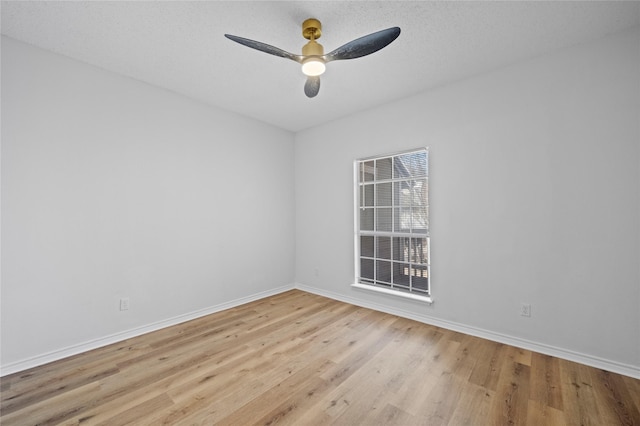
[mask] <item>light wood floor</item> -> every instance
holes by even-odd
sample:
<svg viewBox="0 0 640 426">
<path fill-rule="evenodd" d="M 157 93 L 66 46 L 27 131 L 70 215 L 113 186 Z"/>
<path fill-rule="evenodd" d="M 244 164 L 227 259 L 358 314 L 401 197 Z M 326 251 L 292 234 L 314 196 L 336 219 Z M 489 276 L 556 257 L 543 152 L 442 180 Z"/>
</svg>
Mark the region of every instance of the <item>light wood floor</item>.
<svg viewBox="0 0 640 426">
<path fill-rule="evenodd" d="M 640 425 L 640 381 L 598 369 L 469 336 L 295 290 L 3 378 L 1 382 L 1 425 L 65 424 L 100 425 L 148 424 L 211 425 L 289 424 L 294 425 L 563 425 Z"/>
</svg>

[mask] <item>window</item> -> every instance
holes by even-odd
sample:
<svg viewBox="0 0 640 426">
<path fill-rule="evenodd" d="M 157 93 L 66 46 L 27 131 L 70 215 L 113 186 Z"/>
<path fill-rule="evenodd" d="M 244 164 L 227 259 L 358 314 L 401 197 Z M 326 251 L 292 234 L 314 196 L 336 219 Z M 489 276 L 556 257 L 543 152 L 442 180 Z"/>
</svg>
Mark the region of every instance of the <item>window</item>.
<svg viewBox="0 0 640 426">
<path fill-rule="evenodd" d="M 356 287 L 365 288 L 430 301 L 430 264 L 429 260 L 430 250 L 428 196 L 428 149 L 422 149 L 414 151 L 380 157 L 357 160 L 355 164 L 357 208 L 356 221 Z"/>
</svg>

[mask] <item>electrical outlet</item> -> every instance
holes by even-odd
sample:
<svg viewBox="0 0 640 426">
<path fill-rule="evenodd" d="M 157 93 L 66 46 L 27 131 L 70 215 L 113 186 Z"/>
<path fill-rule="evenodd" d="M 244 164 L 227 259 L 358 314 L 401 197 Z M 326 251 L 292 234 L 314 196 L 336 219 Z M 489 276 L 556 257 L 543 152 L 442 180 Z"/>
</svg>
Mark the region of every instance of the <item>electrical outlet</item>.
<svg viewBox="0 0 640 426">
<path fill-rule="evenodd" d="M 130 302 L 129 298 L 127 297 L 120 299 L 120 311 L 124 311 L 129 310 Z"/>
<path fill-rule="evenodd" d="M 530 304 L 522 303 L 521 306 L 520 311 L 520 315 L 523 316 L 527 317 L 531 317 L 531 306 Z"/>
</svg>

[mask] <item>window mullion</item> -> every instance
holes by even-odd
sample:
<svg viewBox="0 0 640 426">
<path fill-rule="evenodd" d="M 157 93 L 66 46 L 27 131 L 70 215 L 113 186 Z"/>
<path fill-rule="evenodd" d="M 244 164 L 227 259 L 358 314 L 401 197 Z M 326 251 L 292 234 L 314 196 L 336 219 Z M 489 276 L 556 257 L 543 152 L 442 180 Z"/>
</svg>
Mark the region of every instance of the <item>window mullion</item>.
<svg viewBox="0 0 640 426">
<path fill-rule="evenodd" d="M 377 158 L 373 162 L 373 203 L 374 216 L 373 217 L 373 227 L 375 233 L 377 231 L 378 215 L 377 184 Z M 374 235 L 373 256 L 373 271 L 374 283 L 378 283 L 378 260 L 377 256 L 378 250 L 378 238 Z"/>
<path fill-rule="evenodd" d="M 389 247 L 390 250 L 389 255 L 389 259 L 388 259 L 390 267 L 390 282 L 391 288 L 394 288 L 395 281 L 394 277 L 394 273 L 393 250 L 393 237 L 391 237 Z M 395 207 L 394 188 L 394 184 L 390 182 L 391 188 L 391 200 L 390 204 L 391 212 L 391 230 L 393 234 L 394 228 L 394 213 Z M 392 157 L 391 172 L 392 173 L 391 177 L 393 177 L 393 159 Z"/>
<path fill-rule="evenodd" d="M 409 238 L 409 291 L 413 291 L 413 274 L 414 276 L 413 257 L 415 256 L 414 249 L 414 242 L 415 240 L 413 236 L 413 201 L 414 196 L 413 191 L 413 184 L 410 178 L 409 181 L 409 228 L 410 226 L 409 233 L 410 237 Z"/>
</svg>

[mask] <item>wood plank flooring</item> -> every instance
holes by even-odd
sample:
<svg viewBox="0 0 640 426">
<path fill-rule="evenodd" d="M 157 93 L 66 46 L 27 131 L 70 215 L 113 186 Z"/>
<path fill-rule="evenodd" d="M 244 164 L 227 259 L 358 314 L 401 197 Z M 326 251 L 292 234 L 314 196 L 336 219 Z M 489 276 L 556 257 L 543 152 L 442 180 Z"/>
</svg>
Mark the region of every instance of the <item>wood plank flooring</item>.
<svg viewBox="0 0 640 426">
<path fill-rule="evenodd" d="M 294 290 L 2 378 L 0 423 L 5 426 L 52 424 L 77 425 L 213 425 L 537 425 L 640 425 L 640 381 L 620 375 L 317 296 Z"/>
</svg>

